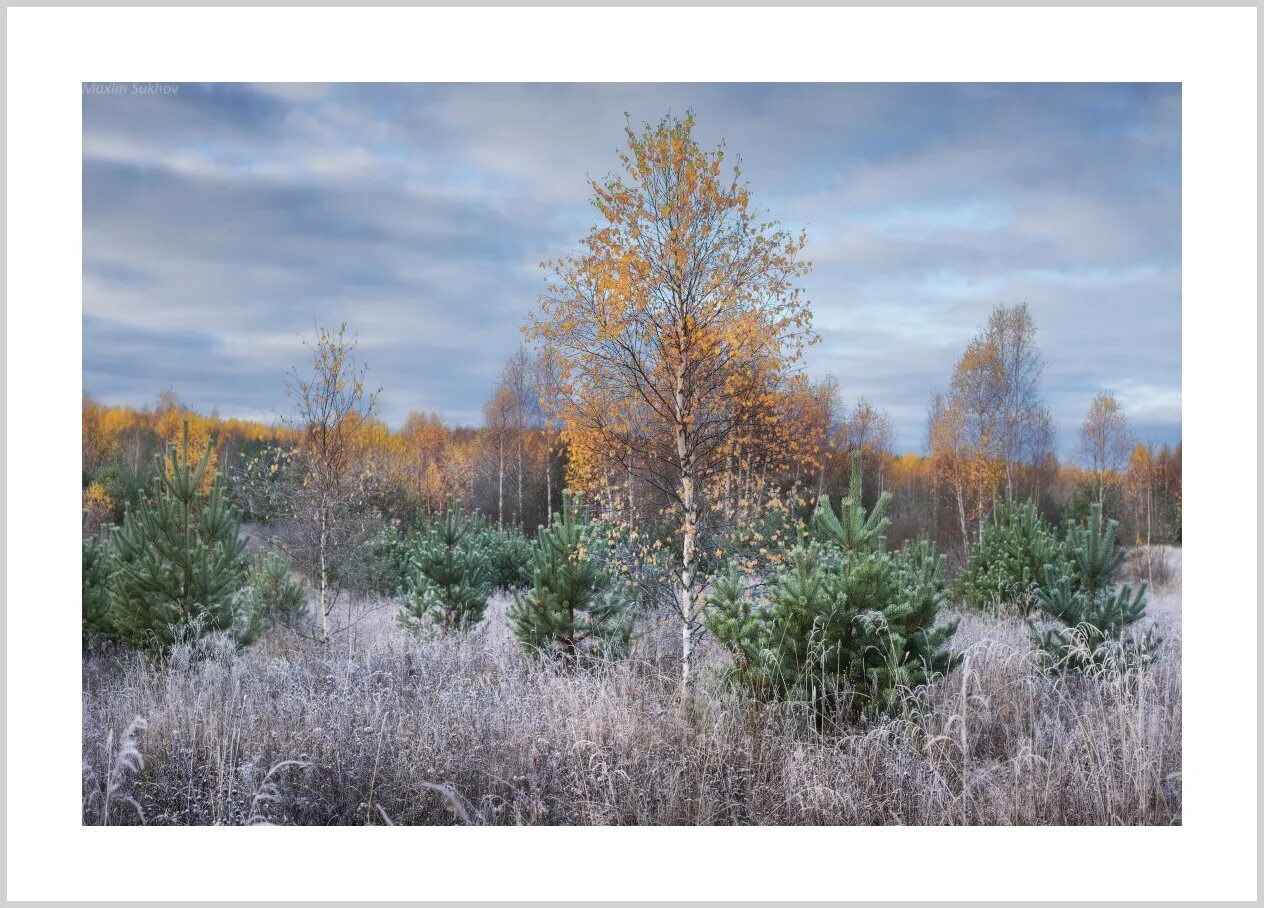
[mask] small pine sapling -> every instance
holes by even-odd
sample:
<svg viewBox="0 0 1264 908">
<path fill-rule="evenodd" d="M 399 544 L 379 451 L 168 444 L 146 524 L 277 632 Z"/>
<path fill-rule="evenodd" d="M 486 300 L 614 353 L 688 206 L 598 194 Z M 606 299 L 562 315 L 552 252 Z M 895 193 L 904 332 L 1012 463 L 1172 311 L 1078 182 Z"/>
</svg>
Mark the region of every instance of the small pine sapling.
<svg viewBox="0 0 1264 908">
<path fill-rule="evenodd" d="M 173 449 L 165 466 L 157 471 L 151 500 L 140 500 L 126 515 L 123 526 L 111 535 L 111 547 L 117 567 L 109 576 L 111 619 L 123 643 L 161 655 L 177 640 L 218 631 L 233 633 L 241 624 L 241 592 L 248 571 L 244 544 L 239 535 L 240 517 L 229 502 L 219 475 L 204 492 L 204 481 L 212 449 L 209 445 L 196 466 L 189 461 L 187 423 L 181 451 Z"/>
<path fill-rule="evenodd" d="M 498 530 L 485 521 L 479 521 L 471 543 L 484 549 L 490 561 L 490 581 L 494 589 L 509 590 L 521 589 L 530 582 L 533 546 L 531 542 L 519 527 L 509 527 L 503 530 Z"/>
<path fill-rule="evenodd" d="M 1122 660 L 1149 662 L 1156 656 L 1162 641 L 1153 626 L 1141 637 L 1124 637 L 1129 628 L 1145 616 L 1147 584 L 1143 581 L 1135 591 L 1129 584 L 1114 586 L 1115 575 L 1125 555 L 1115 544 L 1117 521 L 1102 521 L 1100 506 L 1094 502 L 1087 520 L 1068 524 L 1067 541 L 1071 557 L 1070 568 L 1059 575 L 1051 565 L 1045 569 L 1045 585 L 1035 592 L 1037 603 L 1044 616 L 1057 623 L 1054 627 L 1042 626 L 1035 621 L 1029 621 L 1031 638 L 1044 666 L 1051 669 L 1079 668 Z"/>
<path fill-rule="evenodd" d="M 365 591 L 388 597 L 397 597 L 408 594 L 407 580 L 411 554 L 416 539 L 409 534 L 402 533 L 394 523 L 387 523 L 378 529 L 362 546 L 360 556 L 355 562 L 355 585 Z"/>
<path fill-rule="evenodd" d="M 1077 585 L 1091 600 L 1113 583 L 1115 574 L 1124 561 L 1125 554 L 1122 548 L 1116 545 L 1117 521 L 1112 519 L 1103 521 L 1101 506 L 1095 503 L 1090 506 L 1089 517 L 1083 522 L 1070 521 L 1067 527 L 1066 540 L 1071 562 L 1071 574 Z"/>
<path fill-rule="evenodd" d="M 730 563 L 727 570 L 710 578 L 710 590 L 704 613 L 704 625 L 732 657 L 731 680 L 748 690 L 756 699 L 767 700 L 780 688 L 770 662 L 773 656 L 770 642 L 772 627 L 766 604 L 756 603 L 748 593 L 748 577 L 735 564 Z"/>
<path fill-rule="evenodd" d="M 82 642 L 85 649 L 96 643 L 115 639 L 117 634 L 111 615 L 108 581 L 115 564 L 105 531 L 96 535 L 85 538 L 82 543 Z"/>
<path fill-rule="evenodd" d="M 896 559 L 901 575 L 901 585 L 911 610 L 904 620 L 907 637 L 905 660 L 923 666 L 922 679 L 946 675 L 961 662 L 962 655 L 949 650 L 949 644 L 958 627 L 958 620 L 935 624 L 948 595 L 947 557 L 939 553 L 931 540 L 924 537 L 905 544 Z"/>
<path fill-rule="evenodd" d="M 1066 547 L 1058 540 L 1055 528 L 1040 516 L 1034 502 L 1015 502 L 1008 497 L 995 503 L 990 517 L 981 523 L 975 544 L 970 549 L 968 563 L 956 579 L 955 596 L 960 603 L 976 608 L 999 609 L 1010 605 L 1025 615 L 1034 605 L 1035 592 L 1044 582 L 1046 565 L 1051 565 L 1059 574 L 1070 568 Z"/>
<path fill-rule="evenodd" d="M 514 632 L 524 650 L 533 655 L 555 654 L 569 665 L 577 660 L 622 653 L 628 646 L 632 629 L 631 606 L 615 576 L 603 565 L 601 536 L 579 513 L 576 500 L 564 492 L 562 511 L 554 517 L 551 527 L 540 527 L 532 554 L 530 586 L 516 594 L 508 615 Z"/>
<path fill-rule="evenodd" d="M 713 578 L 706 625 L 733 657 L 733 678 L 760 699 L 776 696 L 808 702 L 819 719 L 848 702 L 856 713 L 888 710 L 902 702 L 907 692 L 951 671 L 961 659 L 948 648 L 957 623 L 935 624 L 946 594 L 945 561 L 928 541 L 920 541 L 895 554 L 887 552 L 880 536 L 847 551 L 817 542 L 794 549 L 765 595 L 757 598 L 744 577 L 734 568 Z M 865 514 L 853 514 L 852 527 L 865 525 Z"/>
<path fill-rule="evenodd" d="M 482 620 L 492 586 L 492 559 L 483 546 L 478 545 L 473 520 L 464 514 L 460 501 L 449 498 L 440 514 L 436 515 L 420 535 L 410 555 L 407 583 L 409 596 L 399 611 L 399 622 L 415 631 L 432 624 L 446 631 L 465 630 Z"/>
<path fill-rule="evenodd" d="M 245 606 L 242 611 L 242 625 L 237 637 L 251 643 L 260 636 L 272 622 L 291 628 L 298 628 L 311 619 L 307 606 L 307 588 L 292 578 L 287 560 L 275 552 L 263 552 L 256 556 L 248 574 Z"/>
<path fill-rule="evenodd" d="M 851 457 L 851 472 L 848 493 L 840 502 L 839 511 L 836 515 L 828 498 L 825 494 L 819 498 L 812 520 L 812 529 L 817 539 L 829 543 L 846 552 L 855 551 L 868 552 L 874 550 L 891 522 L 884 515 L 892 494 L 888 492 L 881 493 L 872 511 L 867 512 L 861 503 L 862 485 L 862 460 L 860 451 L 853 451 Z"/>
</svg>

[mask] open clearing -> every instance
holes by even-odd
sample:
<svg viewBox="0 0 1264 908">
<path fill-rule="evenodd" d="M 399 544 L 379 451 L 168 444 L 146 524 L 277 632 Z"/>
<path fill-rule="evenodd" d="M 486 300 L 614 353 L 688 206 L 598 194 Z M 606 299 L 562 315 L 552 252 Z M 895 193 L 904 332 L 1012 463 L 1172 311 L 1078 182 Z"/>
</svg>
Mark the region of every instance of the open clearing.
<svg viewBox="0 0 1264 908">
<path fill-rule="evenodd" d="M 1181 822 L 1181 597 L 1178 559 L 1174 578 L 1150 598 L 1149 616 L 1166 640 L 1155 667 L 1049 677 L 1035 667 L 1023 620 L 965 614 L 953 645 L 967 654 L 963 665 L 898 718 L 819 732 L 795 705 L 759 706 L 720 682 L 723 657 L 704 646 L 702 681 L 691 709 L 682 709 L 670 649 L 570 674 L 526 660 L 504 624 L 505 596 L 497 596 L 483 624 L 470 634 L 419 641 L 397 626 L 389 602 L 326 650 L 277 627 L 251 651 L 192 654 L 178 648 L 164 668 L 129 653 L 97 653 L 85 660 L 83 703 L 85 822 L 96 823 L 112 761 L 116 780 L 111 821 L 162 824 L 449 824 L 1172 824 Z M 148 722 L 136 739 L 144 766 L 132 774 L 117 760 L 125 730 L 137 715 Z"/>
</svg>

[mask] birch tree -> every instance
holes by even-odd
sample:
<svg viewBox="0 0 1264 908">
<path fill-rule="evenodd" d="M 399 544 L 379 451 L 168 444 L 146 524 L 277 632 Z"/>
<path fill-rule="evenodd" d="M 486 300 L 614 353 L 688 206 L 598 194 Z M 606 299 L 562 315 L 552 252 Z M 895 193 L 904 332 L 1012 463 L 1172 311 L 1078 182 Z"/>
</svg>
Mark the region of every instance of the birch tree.
<svg viewBox="0 0 1264 908">
<path fill-rule="evenodd" d="M 537 401 L 538 396 L 533 386 L 533 363 L 529 351 L 520 347 L 509 359 L 502 373 L 501 386 L 506 389 L 507 425 L 515 463 L 516 496 L 515 523 L 526 529 L 524 492 L 525 464 L 529 431 L 537 421 L 532 418 L 539 409 Z"/>
<path fill-rule="evenodd" d="M 347 338 L 345 322 L 335 332 L 319 326 L 314 340 L 304 342 L 311 355 L 311 374 L 300 374 L 296 366 L 286 380 L 286 392 L 293 402 L 293 421 L 300 434 L 298 453 L 300 482 L 296 484 L 290 504 L 292 531 L 286 546 L 288 553 L 305 568 L 315 587 L 321 642 L 328 644 L 331 634 L 330 616 L 339 591 L 342 569 L 358 549 L 365 536 L 363 505 L 366 498 L 365 477 L 358 468 L 358 434 L 377 411 L 379 392 L 365 390 L 366 367 L 358 367 L 355 359 L 356 342 Z"/>
<path fill-rule="evenodd" d="M 1142 541 L 1141 528 L 1144 524 L 1144 538 L 1148 581 L 1153 587 L 1153 524 L 1156 478 L 1155 453 L 1152 445 L 1147 445 L 1137 442 L 1131 455 L 1125 480 L 1129 499 L 1133 513 L 1134 539 L 1138 544 Z"/>
<path fill-rule="evenodd" d="M 956 364 L 947 395 L 935 394 L 929 409 L 928 444 L 936 479 L 948 486 L 954 501 L 963 550 L 968 552 L 971 526 L 981 518 L 990 504 L 1003 475 L 1003 459 L 1000 449 L 999 417 L 1003 392 L 1000 363 L 995 346 L 981 335 L 972 341 Z"/>
<path fill-rule="evenodd" d="M 625 458 L 624 468 L 639 486 L 654 490 L 667 503 L 665 518 L 674 529 L 671 548 L 675 609 L 679 623 L 682 691 L 687 697 L 693 677 L 692 655 L 699 628 L 699 546 L 713 512 L 714 482 L 724 472 L 727 441 L 767 414 L 757 398 L 738 399 L 753 373 L 776 374 L 790 368 L 811 338 L 809 306 L 795 284 L 811 267 L 799 258 L 806 237 L 788 233 L 755 208 L 737 167 L 725 173 L 723 150 L 704 151 L 693 137 L 694 117 L 669 117 L 638 132 L 627 127 L 627 150 L 619 155 L 621 172 L 590 184 L 599 219 L 574 254 L 545 265 L 549 285 L 527 330 L 558 368 L 558 382 L 552 390 L 572 459 Z"/>
<path fill-rule="evenodd" d="M 997 382 L 997 448 L 1004 465 L 1006 490 L 1013 494 L 1016 469 L 1019 465 L 1037 465 L 1051 449 L 1051 419 L 1039 395 L 1039 384 L 1044 368 L 1044 360 L 1036 342 L 1036 327 L 1026 303 L 1010 307 L 998 306 L 991 313 L 984 335 L 995 356 Z"/>
<path fill-rule="evenodd" d="M 496 387 L 484 407 L 485 435 L 488 453 L 493 460 L 496 480 L 496 498 L 497 528 L 503 531 L 505 522 L 505 479 L 507 451 L 511 444 L 514 416 L 517 406 L 512 390 L 502 381 Z"/>
<path fill-rule="evenodd" d="M 1052 451 L 1053 434 L 1050 413 L 1039 396 L 1039 383 L 1045 364 L 1036 343 L 1036 325 L 1025 303 L 1010 307 L 999 306 L 992 310 L 985 326 L 973 337 L 955 366 L 947 395 L 937 395 L 931 404 L 928 439 L 936 477 L 949 486 L 955 505 L 963 547 L 968 550 L 971 523 L 979 521 L 1001 484 L 1012 496 L 1022 467 L 1030 474 Z"/>
<path fill-rule="evenodd" d="M 1114 394 L 1104 390 L 1094 398 L 1081 428 L 1080 452 L 1085 464 L 1094 476 L 1099 507 L 1103 505 L 1105 486 L 1110 478 L 1122 472 L 1127 465 L 1133 446 L 1133 437 L 1125 414 Z"/>
<path fill-rule="evenodd" d="M 873 406 L 866 398 L 860 397 L 850 415 L 842 422 L 842 451 L 847 452 L 860 451 L 863 463 L 868 463 L 876 474 L 878 494 L 886 490 L 886 464 L 890 459 L 895 440 L 895 428 L 890 416 L 886 411 Z"/>
<path fill-rule="evenodd" d="M 531 412 L 533 422 L 538 424 L 543 446 L 543 470 L 545 486 L 545 526 L 551 528 L 553 521 L 554 503 L 553 478 L 556 458 L 559 446 L 558 429 L 559 420 L 549 390 L 559 386 L 557 364 L 547 357 L 537 357 L 534 361 L 534 371 L 532 377 L 532 390 L 534 405 Z"/>
</svg>

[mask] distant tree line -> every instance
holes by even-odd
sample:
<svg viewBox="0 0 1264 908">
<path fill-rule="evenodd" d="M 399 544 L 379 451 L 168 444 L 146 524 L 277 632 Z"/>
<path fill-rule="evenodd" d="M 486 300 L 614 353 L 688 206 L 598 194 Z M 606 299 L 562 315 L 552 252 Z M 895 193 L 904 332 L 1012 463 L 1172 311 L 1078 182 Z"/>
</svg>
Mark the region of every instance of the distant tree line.
<svg viewBox="0 0 1264 908">
<path fill-rule="evenodd" d="M 967 401 L 1001 393 L 973 387 L 997 376 L 975 368 L 980 352 L 973 343 L 953 372 L 952 391 L 932 399 L 924 451 L 896 453 L 890 415 L 862 397 L 846 406 L 835 378 L 794 382 L 777 398 L 779 459 L 758 450 L 752 437 L 721 466 L 721 509 L 734 522 L 785 500 L 805 512 L 821 494 L 837 498 L 847 490 L 849 455 L 861 452 L 864 503 L 870 507 L 883 491 L 899 491 L 888 513 L 894 543 L 926 535 L 948 551 L 965 552 L 995 497 L 1030 499 L 1054 523 L 1083 518 L 1094 501 L 1119 522 L 1123 543 L 1181 543 L 1182 446 L 1148 444 L 1134 437 L 1118 399 L 1106 391 L 1097 396 L 1086 414 L 1076 457 L 1064 460 L 1054 455 L 1048 414 L 1041 404 L 1020 411 L 1011 436 L 1005 434 L 1003 410 L 988 403 L 967 407 Z M 368 413 L 346 452 L 378 473 L 374 501 L 387 520 L 405 521 L 438 512 L 450 496 L 503 527 L 518 527 L 531 536 L 560 506 L 564 487 L 590 487 L 590 505 L 640 519 L 661 507 L 651 483 L 629 482 L 626 465 L 595 465 L 575 457 L 569 440 L 541 404 L 546 383 L 541 362 L 524 349 L 513 355 L 489 398 L 483 427 L 450 426 L 435 414 L 413 413 L 395 430 Z M 296 423 L 267 423 L 196 413 L 168 389 L 151 408 L 103 405 L 85 394 L 82 411 L 84 532 L 93 534 L 102 523 L 121 523 L 125 506 L 150 487 L 158 456 L 179 445 L 182 426 L 188 422 L 193 458 L 210 449 L 206 483 L 222 472 L 231 487 L 241 488 L 252 467 L 298 447 L 303 431 Z M 997 310 L 994 320 L 1012 315 L 1013 310 Z M 1012 449 L 999 440 L 1015 438 Z"/>
</svg>

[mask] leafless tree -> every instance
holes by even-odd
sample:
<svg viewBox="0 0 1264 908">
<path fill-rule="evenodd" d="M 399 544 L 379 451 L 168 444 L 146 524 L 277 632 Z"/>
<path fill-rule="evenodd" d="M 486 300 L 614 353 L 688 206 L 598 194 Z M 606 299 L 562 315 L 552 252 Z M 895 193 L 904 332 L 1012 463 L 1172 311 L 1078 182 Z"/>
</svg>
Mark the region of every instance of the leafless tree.
<svg viewBox="0 0 1264 908">
<path fill-rule="evenodd" d="M 1100 507 L 1104 501 L 1104 489 L 1109 476 L 1121 473 L 1127 465 L 1134 444 L 1134 440 L 1125 414 L 1113 393 L 1104 390 L 1095 397 L 1081 428 L 1080 452 L 1085 464 L 1094 475 L 1097 487 L 1097 500 Z"/>
<path fill-rule="evenodd" d="M 509 359 L 502 373 L 501 384 L 508 392 L 506 400 L 509 407 L 507 423 L 516 466 L 516 498 L 515 521 L 525 529 L 524 490 L 524 463 L 529 432 L 533 423 L 538 421 L 533 418 L 539 410 L 538 395 L 533 383 L 534 371 L 533 357 L 525 347 L 520 347 Z"/>
<path fill-rule="evenodd" d="M 1044 371 L 1044 359 L 1036 343 L 1036 327 L 1026 303 L 1010 307 L 998 306 L 991 314 L 985 331 L 987 339 L 994 348 L 998 366 L 996 375 L 1000 382 L 997 397 L 999 404 L 997 423 L 999 452 L 1004 462 L 1006 490 L 1013 494 L 1016 466 L 1038 464 L 1048 452 L 1051 437 L 1049 413 L 1040 398 L 1039 383 Z"/>
<path fill-rule="evenodd" d="M 512 389 L 501 381 L 493 391 L 492 396 L 484 406 L 485 434 L 487 449 L 493 458 L 496 478 L 496 495 L 497 527 L 503 530 L 505 522 L 504 492 L 507 449 L 512 446 L 514 415 L 517 406 Z"/>
<path fill-rule="evenodd" d="M 283 547 L 315 583 L 321 642 L 328 644 L 331 635 L 330 616 L 341 589 L 349 562 L 364 542 L 372 523 L 367 504 L 370 498 L 365 471 L 361 470 L 357 435 L 377 411 L 379 392 L 365 390 L 365 368 L 356 366 L 356 341 L 347 339 L 345 322 L 335 332 L 318 326 L 314 341 L 303 341 L 311 355 L 311 372 L 307 376 L 292 368 L 285 391 L 293 401 L 293 422 L 301 433 L 296 474 L 287 505 L 288 518 Z"/>
<path fill-rule="evenodd" d="M 813 417 L 818 424 L 811 428 L 819 435 L 820 449 L 818 456 L 817 497 L 824 493 L 831 456 L 841 450 L 845 443 L 845 411 L 838 379 L 832 374 L 827 374 L 821 379 L 810 384 L 808 392 L 814 404 L 815 410 Z"/>
<path fill-rule="evenodd" d="M 560 442 L 555 407 L 546 390 L 557 386 L 560 380 L 557 364 L 549 356 L 535 357 L 532 378 L 532 395 L 531 422 L 539 427 L 544 449 L 543 466 L 545 485 L 545 526 L 552 526 L 554 494 L 553 487 L 553 474 L 556 454 Z"/>
<path fill-rule="evenodd" d="M 868 466 L 878 480 L 878 492 L 885 490 L 885 475 L 884 464 L 891 454 L 895 439 L 894 425 L 889 415 L 885 410 L 875 407 L 865 398 L 860 397 L 851 413 L 842 423 L 842 447 L 843 452 L 860 451 L 863 464 Z"/>
<path fill-rule="evenodd" d="M 118 453 L 131 476 L 139 480 L 143 480 L 147 471 L 162 448 L 162 440 L 153 430 L 146 426 L 129 426 L 119 433 L 117 443 Z"/>
</svg>

